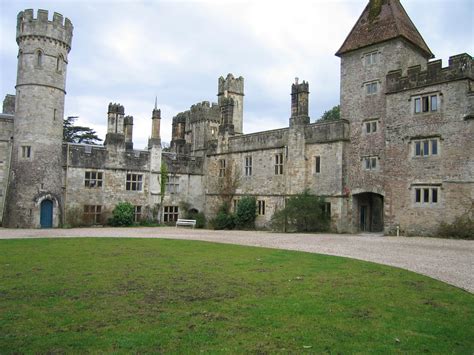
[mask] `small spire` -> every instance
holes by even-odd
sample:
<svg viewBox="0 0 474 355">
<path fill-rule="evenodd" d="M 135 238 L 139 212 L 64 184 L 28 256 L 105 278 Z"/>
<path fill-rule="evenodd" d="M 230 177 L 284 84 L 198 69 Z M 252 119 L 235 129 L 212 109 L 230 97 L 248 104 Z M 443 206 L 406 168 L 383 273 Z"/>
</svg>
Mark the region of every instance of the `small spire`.
<svg viewBox="0 0 474 355">
<path fill-rule="evenodd" d="M 155 104 L 154 108 L 156 111 L 157 107 L 157 96 L 155 96 Z"/>
</svg>

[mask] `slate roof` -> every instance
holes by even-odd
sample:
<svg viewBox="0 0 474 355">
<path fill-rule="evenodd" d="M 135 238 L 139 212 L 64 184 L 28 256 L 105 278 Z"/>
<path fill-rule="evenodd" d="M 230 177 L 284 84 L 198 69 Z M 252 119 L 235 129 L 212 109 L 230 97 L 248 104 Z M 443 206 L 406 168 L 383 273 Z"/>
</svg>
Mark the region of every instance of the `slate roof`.
<svg viewBox="0 0 474 355">
<path fill-rule="evenodd" d="M 420 49 L 427 58 L 433 58 L 434 56 L 406 12 L 399 0 L 371 0 L 365 9 L 341 47 L 336 54 L 338 56 L 357 49 L 365 47 L 399 37 L 402 37 Z"/>
</svg>

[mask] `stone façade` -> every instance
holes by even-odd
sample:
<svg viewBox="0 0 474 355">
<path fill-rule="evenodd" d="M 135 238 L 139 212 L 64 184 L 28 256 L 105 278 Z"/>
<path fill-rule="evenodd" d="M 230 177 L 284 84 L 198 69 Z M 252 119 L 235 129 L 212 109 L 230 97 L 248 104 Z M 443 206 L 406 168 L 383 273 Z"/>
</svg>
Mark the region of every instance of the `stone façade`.
<svg viewBox="0 0 474 355">
<path fill-rule="evenodd" d="M 337 121 L 309 123 L 309 83 L 296 81 L 291 87 L 291 115 L 288 128 L 243 135 L 244 79 L 230 74 L 217 80 L 218 103 L 200 102 L 174 117 L 170 151 L 162 152 L 160 134 L 161 111 L 155 106 L 152 112 L 151 138 L 146 150 L 133 150 L 133 116 L 126 116 L 123 105 L 110 103 L 107 116 L 107 136 L 103 147 L 61 143 L 60 164 L 54 164 L 62 189 L 55 195 L 45 190 L 42 195 L 59 202 L 54 208 L 55 225 L 84 223 L 83 215 L 90 212 L 90 206 L 101 207 L 91 223 L 104 223 L 118 201 L 128 201 L 139 208 L 139 217 L 156 219 L 157 206 L 161 203 L 160 186 L 160 166 L 166 164 L 169 178 L 163 204 L 167 209 L 162 218 L 170 220 L 183 215 L 183 203 L 211 218 L 225 200 L 233 206 L 243 195 L 254 195 L 259 202 L 258 227 L 267 227 L 274 211 L 284 206 L 286 198 L 307 189 L 325 198 L 333 229 L 341 232 L 378 231 L 393 233 L 398 229 L 407 234 L 434 234 L 440 221 L 450 222 L 456 217 L 469 212 L 472 216 L 474 156 L 472 119 L 474 107 L 472 57 L 466 54 L 450 57 L 449 67 L 443 68 L 440 60 L 428 62 L 432 53 L 414 26 L 398 0 L 370 1 L 337 55 L 341 58 L 341 119 Z M 14 120 L 10 96 L 0 119 L 1 128 L 0 154 L 4 162 L 0 167 L 0 183 L 8 194 L 15 189 L 9 180 L 18 168 L 14 155 L 16 138 L 30 134 L 25 126 L 15 131 L 12 126 L 22 119 L 18 110 L 18 92 Z M 436 95 L 436 110 L 415 112 L 415 103 Z M 30 211 L 34 218 L 21 221 L 21 227 L 40 227 L 40 211 L 37 203 Z M 416 155 L 416 147 L 436 140 L 436 154 Z M 141 177 L 140 191 L 127 189 L 131 175 Z M 91 173 L 101 174 L 101 186 L 86 186 Z M 11 212 L 16 210 L 15 197 L 0 205 Z M 31 184 L 38 192 L 44 177 L 32 179 Z M 4 225 L 13 226 L 11 214 L 4 213 Z M 34 71 L 24 71 L 25 75 L 36 75 Z M 35 20 L 27 9 L 27 19 Z M 45 12 L 37 14 L 44 21 Z M 37 198 L 30 190 L 30 200 Z M 62 109 L 60 100 L 55 105 Z"/>
</svg>

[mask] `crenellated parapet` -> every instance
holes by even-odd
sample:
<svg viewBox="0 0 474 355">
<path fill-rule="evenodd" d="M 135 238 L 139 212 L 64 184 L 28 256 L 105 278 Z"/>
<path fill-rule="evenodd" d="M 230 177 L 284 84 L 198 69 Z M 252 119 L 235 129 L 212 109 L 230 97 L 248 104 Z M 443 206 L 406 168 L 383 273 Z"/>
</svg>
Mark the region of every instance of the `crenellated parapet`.
<svg viewBox="0 0 474 355">
<path fill-rule="evenodd" d="M 37 16 L 35 19 L 33 9 L 29 9 L 19 12 L 17 18 L 16 39 L 18 44 L 25 39 L 30 38 L 38 38 L 42 37 L 49 40 L 57 41 L 66 47 L 68 53 L 71 47 L 73 31 L 73 26 L 71 22 L 67 17 L 65 20 L 61 14 L 54 12 L 52 21 L 48 19 L 48 10 L 37 10 Z"/>
<path fill-rule="evenodd" d="M 192 105 L 189 111 L 189 122 L 194 123 L 204 121 L 210 121 L 219 122 L 219 107 L 217 103 L 211 103 L 207 101 L 203 101 L 203 102 Z"/>
<path fill-rule="evenodd" d="M 449 57 L 449 66 L 444 68 L 442 66 L 442 60 L 433 61 L 428 63 L 427 70 L 423 71 L 419 65 L 408 68 L 406 76 L 402 76 L 402 71 L 401 69 L 389 72 L 387 76 L 387 93 L 391 93 L 411 89 L 457 80 L 466 79 L 474 79 L 474 73 L 473 58 L 468 54 L 465 53 Z"/>
<path fill-rule="evenodd" d="M 120 105 L 122 104 L 113 103 L 109 103 L 108 108 L 108 113 L 115 113 L 119 114 L 124 115 L 124 106 Z"/>
<path fill-rule="evenodd" d="M 218 96 L 223 95 L 225 95 L 226 92 L 229 93 L 244 95 L 244 78 L 241 76 L 237 78 L 234 77 L 233 74 L 229 73 L 226 78 L 222 77 L 223 76 L 219 77 L 218 82 Z"/>
</svg>

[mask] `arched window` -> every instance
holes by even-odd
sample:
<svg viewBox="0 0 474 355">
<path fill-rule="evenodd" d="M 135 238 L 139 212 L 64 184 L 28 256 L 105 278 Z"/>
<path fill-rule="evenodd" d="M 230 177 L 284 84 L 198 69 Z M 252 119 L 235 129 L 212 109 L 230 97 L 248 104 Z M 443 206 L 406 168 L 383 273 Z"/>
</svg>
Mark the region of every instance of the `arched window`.
<svg viewBox="0 0 474 355">
<path fill-rule="evenodd" d="M 62 72 L 62 68 L 63 62 L 64 61 L 62 55 L 58 55 L 57 60 L 56 66 L 56 70 L 59 74 L 60 73 Z"/>
<path fill-rule="evenodd" d="M 40 68 L 42 67 L 43 61 L 43 54 L 41 50 L 38 50 L 36 53 L 36 66 Z"/>
</svg>

